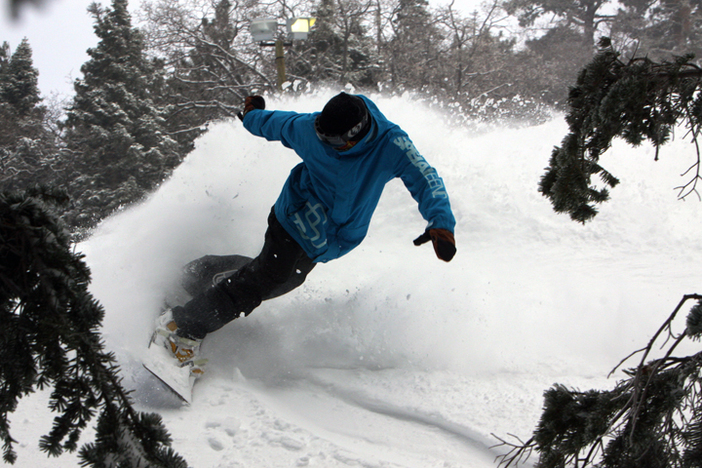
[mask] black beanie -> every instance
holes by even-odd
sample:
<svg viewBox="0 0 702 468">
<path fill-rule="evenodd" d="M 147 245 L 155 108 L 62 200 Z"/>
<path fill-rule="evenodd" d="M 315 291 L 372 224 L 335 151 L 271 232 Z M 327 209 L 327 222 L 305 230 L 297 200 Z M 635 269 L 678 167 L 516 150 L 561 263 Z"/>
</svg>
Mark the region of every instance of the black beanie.
<svg viewBox="0 0 702 468">
<path fill-rule="evenodd" d="M 322 111 L 318 122 L 322 132 L 332 135 L 341 135 L 359 123 L 367 112 L 365 104 L 362 98 L 342 92 L 329 100 Z"/>
</svg>

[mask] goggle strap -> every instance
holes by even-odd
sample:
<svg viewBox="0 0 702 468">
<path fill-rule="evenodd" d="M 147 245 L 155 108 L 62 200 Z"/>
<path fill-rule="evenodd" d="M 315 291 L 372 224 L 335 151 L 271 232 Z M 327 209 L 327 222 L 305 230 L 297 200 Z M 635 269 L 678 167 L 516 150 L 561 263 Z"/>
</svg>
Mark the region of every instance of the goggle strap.
<svg viewBox="0 0 702 468">
<path fill-rule="evenodd" d="M 319 124 L 319 119 L 321 114 L 316 117 L 314 124 L 315 130 L 319 139 L 328 143 L 335 147 L 345 145 L 357 135 L 358 135 L 368 122 L 369 118 L 369 113 L 366 107 L 366 110 L 360 122 L 341 135 L 333 135 L 323 132 Z"/>
</svg>

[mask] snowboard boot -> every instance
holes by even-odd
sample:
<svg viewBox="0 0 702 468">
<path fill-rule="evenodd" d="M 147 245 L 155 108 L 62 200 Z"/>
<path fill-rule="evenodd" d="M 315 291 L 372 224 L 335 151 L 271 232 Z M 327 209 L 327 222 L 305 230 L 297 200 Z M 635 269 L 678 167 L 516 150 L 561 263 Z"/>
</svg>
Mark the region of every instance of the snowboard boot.
<svg viewBox="0 0 702 468">
<path fill-rule="evenodd" d="M 207 359 L 199 358 L 199 353 L 202 340 L 198 340 L 182 337 L 177 334 L 177 325 L 173 318 L 172 310 L 168 308 L 157 318 L 156 328 L 152 337 L 152 343 L 165 347 L 169 352 L 179 363 L 181 367 L 189 366 L 191 375 L 196 379 L 204 375 Z"/>
</svg>

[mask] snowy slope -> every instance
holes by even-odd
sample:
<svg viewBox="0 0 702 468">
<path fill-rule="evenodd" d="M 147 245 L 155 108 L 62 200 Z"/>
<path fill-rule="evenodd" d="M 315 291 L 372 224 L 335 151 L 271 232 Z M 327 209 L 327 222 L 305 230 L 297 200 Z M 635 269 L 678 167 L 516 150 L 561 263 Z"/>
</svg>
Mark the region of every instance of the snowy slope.
<svg viewBox="0 0 702 468">
<path fill-rule="evenodd" d="M 144 203 L 105 221 L 88 242 L 80 246 L 93 273 L 92 291 L 107 309 L 104 330 L 107 346 L 116 352 L 140 410 L 160 412 L 174 439 L 174 447 L 194 467 L 483 467 L 494 466 L 496 435 L 512 433 L 527 439 L 539 418 L 542 392 L 556 382 L 581 388 L 613 386 L 605 376 L 620 359 L 644 344 L 685 293 L 700 292 L 702 249 L 700 218 L 702 206 L 695 197 L 678 202 L 673 187 L 681 184 L 680 174 L 692 163 L 693 147 L 680 138 L 664 148 L 661 162 L 653 162 L 653 150 L 616 144 L 602 164 L 623 181 L 593 222 L 583 227 L 554 212 L 536 188 L 552 148 L 567 132 L 561 117 L 538 127 L 472 130 L 450 127 L 443 116 L 405 98 L 376 98 L 382 111 L 408 131 L 418 148 L 445 178 L 457 220 L 458 256 L 448 265 L 436 259 L 430 246 L 414 247 L 411 242 L 426 226 L 409 194 L 398 180 L 387 186 L 366 241 L 346 258 L 316 267 L 304 286 L 284 297 L 265 303 L 248 318 L 240 319 L 208 337 L 203 350 L 210 360 L 208 374 L 197 384 L 192 407 L 178 407 L 140 370 L 139 353 L 146 344 L 165 290 L 176 280 L 180 265 L 207 253 L 256 255 L 262 243 L 266 217 L 288 173 L 299 160 L 291 150 L 247 134 L 238 121 L 213 125 L 175 175 Z M 18 466 L 75 466 L 75 456 L 49 460 L 35 448 L 39 435 L 48 432 L 50 419 L 41 413 L 43 394 L 22 405 L 12 427 L 21 443 Z M 269 101 L 269 108 L 319 111 L 332 92 L 295 101 Z"/>
</svg>

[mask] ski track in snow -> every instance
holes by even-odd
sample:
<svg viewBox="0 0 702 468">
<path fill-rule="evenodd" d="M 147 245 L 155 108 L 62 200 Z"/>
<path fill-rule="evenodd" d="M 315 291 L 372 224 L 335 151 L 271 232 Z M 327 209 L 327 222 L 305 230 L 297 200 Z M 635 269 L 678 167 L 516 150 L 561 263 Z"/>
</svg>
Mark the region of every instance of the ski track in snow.
<svg viewBox="0 0 702 468">
<path fill-rule="evenodd" d="M 385 114 L 402 126 L 445 180 L 457 219 L 458 256 L 449 264 L 437 261 L 431 247 L 415 248 L 411 242 L 426 226 L 409 194 L 398 180 L 387 186 L 365 242 L 347 257 L 317 267 L 299 290 L 264 304 L 249 317 L 237 320 L 207 338 L 202 351 L 210 360 L 208 374 L 195 386 L 193 406 L 183 407 L 141 369 L 140 351 L 146 347 L 163 298 L 183 264 L 206 253 L 256 255 L 261 246 L 267 214 L 291 168 L 300 160 L 288 149 L 249 135 L 237 121 L 214 124 L 168 181 L 146 201 L 105 221 L 88 241 L 79 246 L 93 272 L 92 293 L 105 306 L 104 335 L 107 347 L 116 353 L 139 410 L 160 413 L 174 440 L 173 447 L 194 467 L 489 467 L 502 451 L 493 435 L 528 439 L 539 418 L 543 392 L 556 382 L 583 389 L 614 386 L 605 376 L 621 358 L 644 345 L 683 296 L 700 285 L 700 203 L 694 198 L 677 202 L 675 190 L 694 156 L 690 143 L 679 139 L 662 148 L 661 161 L 655 164 L 651 147 L 633 149 L 617 141 L 601 164 L 622 180 L 594 221 L 583 226 L 553 212 L 536 188 L 553 146 L 558 145 L 568 129 L 560 116 L 542 126 L 454 128 L 442 114 L 407 99 L 374 97 Z M 39 437 L 50 430 L 51 414 L 44 414 L 48 395 L 41 392 L 23 401 L 11 421 L 19 455 L 18 466 L 77 466 L 75 454 L 49 460 L 36 448 Z M 328 92 L 298 100 L 269 100 L 269 108 L 318 111 L 333 93 Z"/>
</svg>

